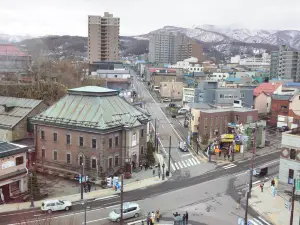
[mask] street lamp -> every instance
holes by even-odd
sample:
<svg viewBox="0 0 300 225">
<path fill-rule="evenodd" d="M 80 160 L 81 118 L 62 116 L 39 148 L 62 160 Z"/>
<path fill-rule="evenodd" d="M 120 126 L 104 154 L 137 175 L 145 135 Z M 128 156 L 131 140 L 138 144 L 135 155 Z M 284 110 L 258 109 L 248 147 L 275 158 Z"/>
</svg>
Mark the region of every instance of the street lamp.
<svg viewBox="0 0 300 225">
<path fill-rule="evenodd" d="M 85 200 L 81 203 L 84 209 L 84 225 L 86 225 L 87 221 L 86 210 L 91 208 L 90 207 L 90 206 L 87 205 L 87 201 Z"/>
<path fill-rule="evenodd" d="M 30 207 L 34 207 L 34 203 L 33 192 L 33 187 L 32 183 L 33 177 L 33 173 L 32 172 L 28 175 L 30 176 L 30 180 L 31 194 L 31 202 Z"/>
</svg>

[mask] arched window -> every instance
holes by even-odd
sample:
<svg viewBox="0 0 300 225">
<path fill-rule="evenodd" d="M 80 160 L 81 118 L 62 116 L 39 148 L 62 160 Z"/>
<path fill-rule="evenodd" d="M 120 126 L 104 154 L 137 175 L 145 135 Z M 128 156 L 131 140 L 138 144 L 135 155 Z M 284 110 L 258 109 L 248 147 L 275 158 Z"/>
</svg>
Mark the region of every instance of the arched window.
<svg viewBox="0 0 300 225">
<path fill-rule="evenodd" d="M 140 153 L 142 156 L 144 153 L 144 148 L 145 147 L 141 146 Z"/>
<path fill-rule="evenodd" d="M 92 169 L 96 169 L 97 167 L 97 158 L 94 156 L 92 156 L 91 159 L 91 167 Z"/>
<path fill-rule="evenodd" d="M 78 156 L 78 165 L 82 165 L 83 162 L 84 164 L 84 154 L 83 153 L 79 153 Z"/>
</svg>

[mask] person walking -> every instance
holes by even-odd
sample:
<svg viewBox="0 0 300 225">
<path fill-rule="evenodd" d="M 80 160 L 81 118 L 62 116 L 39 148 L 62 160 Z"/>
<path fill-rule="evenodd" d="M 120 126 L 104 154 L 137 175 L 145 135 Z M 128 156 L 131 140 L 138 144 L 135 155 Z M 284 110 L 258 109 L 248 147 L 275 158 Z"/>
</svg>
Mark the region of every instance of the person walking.
<svg viewBox="0 0 300 225">
<path fill-rule="evenodd" d="M 185 217 L 186 221 L 186 225 L 188 224 L 188 212 L 186 211 Z"/>
<path fill-rule="evenodd" d="M 275 182 L 274 177 L 271 182 L 271 186 L 275 186 Z"/>
<path fill-rule="evenodd" d="M 150 220 L 151 222 L 151 216 L 150 212 L 148 212 L 147 219 L 147 225 L 150 225 L 151 224 Z"/>
<path fill-rule="evenodd" d="M 89 182 L 87 182 L 88 192 L 92 191 L 91 190 L 91 183 Z"/>
<path fill-rule="evenodd" d="M 239 197 L 237 201 L 237 204 L 236 209 L 240 210 L 241 202 L 241 197 Z"/>
<path fill-rule="evenodd" d="M 184 213 L 182 219 L 182 224 L 185 225 L 186 219 L 186 215 Z"/>
<path fill-rule="evenodd" d="M 156 217 L 156 222 L 159 222 L 160 218 L 160 213 L 158 209 L 156 212 L 155 219 Z"/>
<path fill-rule="evenodd" d="M 262 191 L 263 193 L 264 183 L 264 182 L 260 184 L 261 193 Z"/>
</svg>

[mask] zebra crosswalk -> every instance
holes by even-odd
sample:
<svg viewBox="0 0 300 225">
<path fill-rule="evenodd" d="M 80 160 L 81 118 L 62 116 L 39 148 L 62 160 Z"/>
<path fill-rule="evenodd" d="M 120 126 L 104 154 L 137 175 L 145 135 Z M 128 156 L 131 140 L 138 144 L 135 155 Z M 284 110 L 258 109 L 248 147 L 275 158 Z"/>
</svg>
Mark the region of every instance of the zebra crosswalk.
<svg viewBox="0 0 300 225">
<path fill-rule="evenodd" d="M 271 224 L 261 217 L 260 216 L 257 218 L 252 218 L 248 220 L 248 224 L 246 225 L 271 225 Z"/>
<path fill-rule="evenodd" d="M 171 166 L 174 171 L 182 169 L 189 167 L 195 166 L 200 164 L 200 161 L 195 157 L 191 157 L 193 158 L 187 158 L 189 159 L 179 161 L 177 162 L 171 163 Z"/>
</svg>

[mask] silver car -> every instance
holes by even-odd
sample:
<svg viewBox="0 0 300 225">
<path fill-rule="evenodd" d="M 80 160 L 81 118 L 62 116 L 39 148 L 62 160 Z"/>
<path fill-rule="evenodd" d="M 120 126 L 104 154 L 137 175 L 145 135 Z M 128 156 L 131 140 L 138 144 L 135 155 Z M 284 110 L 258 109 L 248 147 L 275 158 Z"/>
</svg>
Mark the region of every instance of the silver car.
<svg viewBox="0 0 300 225">
<path fill-rule="evenodd" d="M 138 204 L 136 203 L 132 203 L 128 202 L 123 204 L 123 219 L 126 219 L 134 217 L 139 217 L 141 213 L 141 210 Z M 119 222 L 121 218 L 120 209 L 114 209 L 113 211 L 109 213 L 109 220 L 116 222 Z"/>
</svg>

